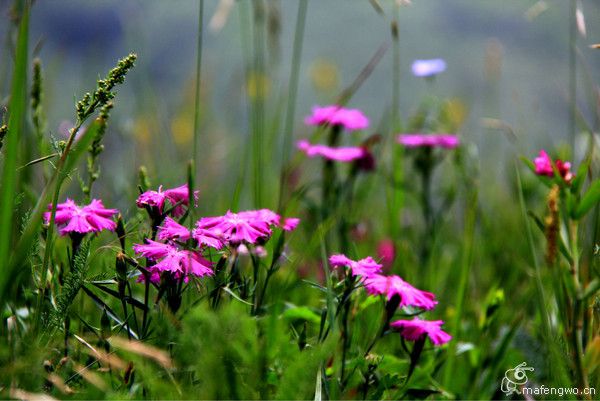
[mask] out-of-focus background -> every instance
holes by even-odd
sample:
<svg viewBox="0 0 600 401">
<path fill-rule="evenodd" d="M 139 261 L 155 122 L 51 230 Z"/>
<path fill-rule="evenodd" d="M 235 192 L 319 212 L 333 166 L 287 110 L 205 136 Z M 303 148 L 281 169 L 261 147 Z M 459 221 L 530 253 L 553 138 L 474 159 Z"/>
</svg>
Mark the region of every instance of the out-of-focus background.
<svg viewBox="0 0 600 401">
<path fill-rule="evenodd" d="M 569 85 L 570 1 L 557 0 L 535 1 L 416 0 L 399 8 L 400 62 L 401 67 L 400 114 L 406 118 L 428 94 L 455 100 L 456 112 L 466 119 L 459 135 L 479 152 L 484 179 L 502 182 L 506 169 L 507 151 L 533 155 L 539 147 L 559 145 L 569 140 Z M 185 165 L 190 156 L 193 126 L 198 1 L 112 0 L 93 2 L 59 0 L 34 2 L 31 25 L 32 51 L 42 60 L 45 77 L 45 106 L 51 135 L 59 139 L 74 119 L 74 104 L 121 57 L 132 51 L 138 54 L 137 66 L 120 89 L 101 162 L 104 174 L 95 191 L 111 193 L 111 204 L 131 205 L 130 195 L 138 166 L 146 165 L 155 184 L 177 185 L 185 181 Z M 206 200 L 231 197 L 249 135 L 247 98 L 256 95 L 256 86 L 262 85 L 269 110 L 282 110 L 290 72 L 297 1 L 267 1 L 266 74 L 246 74 L 251 42 L 251 2 L 206 0 L 205 5 L 202 71 L 201 156 L 198 179 Z M 392 0 L 379 0 L 380 10 L 367 0 L 309 0 L 294 130 L 297 139 L 312 131 L 301 123 L 313 104 L 333 103 L 340 91 L 353 81 L 380 45 L 391 40 L 390 23 L 395 14 Z M 581 0 L 586 35 L 580 18 L 577 36 L 577 105 L 594 130 L 598 128 L 591 109 L 597 106 L 589 101 L 590 82 L 600 79 L 600 51 L 589 47 L 600 40 L 600 2 Z M 392 52 L 391 48 L 348 104 L 361 109 L 370 117 L 374 133 L 389 117 L 392 95 Z M 412 76 L 410 69 L 413 59 L 444 58 L 449 68 L 432 83 Z M 12 56 L 7 46 L 0 55 L 0 96 L 7 97 Z M 11 26 L 0 27 L 0 40 L 8 44 Z M 0 12 L 9 14 L 12 2 L 1 1 Z M 274 166 L 281 155 L 272 154 Z"/>
</svg>

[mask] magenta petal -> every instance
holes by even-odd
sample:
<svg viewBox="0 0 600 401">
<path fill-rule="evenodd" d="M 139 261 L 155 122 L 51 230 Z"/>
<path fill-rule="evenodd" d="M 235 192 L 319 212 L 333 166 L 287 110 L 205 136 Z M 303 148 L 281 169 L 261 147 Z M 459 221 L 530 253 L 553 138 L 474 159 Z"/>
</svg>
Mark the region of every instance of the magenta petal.
<svg viewBox="0 0 600 401">
<path fill-rule="evenodd" d="M 182 265 L 184 266 L 186 274 L 192 274 L 198 277 L 201 277 L 209 275 L 213 275 L 212 264 L 211 262 L 205 259 L 197 252 L 183 251 L 182 260 Z"/>
<path fill-rule="evenodd" d="M 305 123 L 308 125 L 323 125 L 327 124 L 332 125 L 338 125 L 343 127 L 349 131 L 359 130 L 368 128 L 369 124 L 368 118 L 358 109 L 349 109 L 336 105 L 332 105 L 323 107 L 317 106 L 313 107 L 311 115 L 305 118 Z"/>
<path fill-rule="evenodd" d="M 187 241 L 190 237 L 190 231 L 188 228 L 181 225 L 171 218 L 167 217 L 164 221 L 162 226 L 159 227 L 158 235 L 158 239 L 165 241 L 166 240 L 176 240 Z"/>
<path fill-rule="evenodd" d="M 391 323 L 390 326 L 399 331 L 403 337 L 410 341 L 417 341 L 425 335 L 429 337 L 433 344 L 437 345 L 441 345 L 448 342 L 452 339 L 452 336 L 440 329 L 444 322 L 440 320 L 434 321 L 430 321 L 422 320 L 418 318 L 415 318 L 411 320 L 398 320 Z"/>
<path fill-rule="evenodd" d="M 150 259 L 155 260 L 165 257 L 175 250 L 177 249 L 172 246 L 167 244 L 160 243 L 146 238 L 146 244 L 134 244 L 133 247 L 134 251 L 142 256 Z"/>
<path fill-rule="evenodd" d="M 286 218 L 284 221 L 283 230 L 286 231 L 291 231 L 295 230 L 300 222 L 300 219 L 298 218 Z"/>
<path fill-rule="evenodd" d="M 364 278 L 368 278 L 381 272 L 382 265 L 378 264 L 370 257 L 365 258 L 358 261 L 354 261 L 341 254 L 330 256 L 329 261 L 332 266 L 337 267 L 343 266 L 349 268 L 353 276 L 359 276 Z"/>
<path fill-rule="evenodd" d="M 460 140 L 456 135 L 446 134 L 400 134 L 397 138 L 398 143 L 410 148 L 417 147 L 440 147 L 448 149 L 456 148 L 460 144 Z"/>
<path fill-rule="evenodd" d="M 140 208 L 149 207 L 157 208 L 160 213 L 162 213 L 164 205 L 166 198 L 166 194 L 162 190 L 161 186 L 158 191 L 147 191 L 143 193 L 138 197 L 136 201 L 136 205 Z"/>
<path fill-rule="evenodd" d="M 377 274 L 373 274 L 367 277 L 364 284 L 366 289 L 370 294 L 377 295 L 381 295 L 385 294 L 387 299 L 389 300 L 396 295 L 400 297 L 400 302 L 399 307 L 403 307 L 407 306 L 418 307 L 427 310 L 433 309 L 438 303 L 435 299 L 435 294 L 420 290 L 407 283 L 398 276 L 394 275 L 390 276 L 385 276 Z"/>
<path fill-rule="evenodd" d="M 365 149 L 361 147 L 341 147 L 335 148 L 323 145 L 312 145 L 303 139 L 297 143 L 297 148 L 305 153 L 309 157 L 320 156 L 330 160 L 345 162 L 350 162 L 364 157 L 368 154 Z"/>
<path fill-rule="evenodd" d="M 539 151 L 539 156 L 534 159 L 535 169 L 536 174 L 541 175 L 545 175 L 550 177 L 554 177 L 554 172 L 552 166 L 552 162 L 549 156 L 544 149 Z"/>
</svg>

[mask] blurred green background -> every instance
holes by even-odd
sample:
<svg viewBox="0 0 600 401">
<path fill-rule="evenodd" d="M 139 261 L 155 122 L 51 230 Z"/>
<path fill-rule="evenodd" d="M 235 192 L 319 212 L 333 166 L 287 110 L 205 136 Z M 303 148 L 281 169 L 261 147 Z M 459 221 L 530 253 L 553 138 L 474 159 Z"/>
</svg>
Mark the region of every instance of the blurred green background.
<svg viewBox="0 0 600 401">
<path fill-rule="evenodd" d="M 508 152 L 516 150 L 531 157 L 541 146 L 549 147 L 569 140 L 569 1 L 426 0 L 399 7 L 401 84 L 400 103 L 402 117 L 411 114 L 426 94 L 457 99 L 457 113 L 466 119 L 460 135 L 478 148 L 484 181 L 504 182 Z M 73 117 L 74 102 L 120 57 L 132 51 L 139 55 L 137 66 L 120 92 L 106 139 L 107 151 L 101 155 L 104 174 L 95 191 L 123 210 L 131 207 L 132 186 L 138 166 L 146 164 L 155 184 L 176 185 L 185 181 L 185 164 L 191 154 L 198 1 L 116 1 L 86 2 L 62 0 L 35 2 L 32 14 L 32 52 L 41 58 L 45 71 L 45 106 L 51 134 L 59 139 Z M 282 112 L 289 76 L 297 1 L 268 1 L 266 75 L 245 75 L 248 32 L 240 24 L 246 17 L 241 2 L 206 0 L 202 77 L 202 120 L 199 177 L 203 198 L 208 204 L 231 198 L 249 134 L 247 98 L 256 92 L 256 85 L 264 85 L 267 108 Z M 330 104 L 344 87 L 349 85 L 381 44 L 390 40 L 390 23 L 394 15 L 392 0 L 379 0 L 380 11 L 368 0 L 309 0 L 294 133 L 296 138 L 304 137 L 311 131 L 301 123 L 313 104 Z M 600 75 L 600 50 L 592 50 L 589 45 L 600 41 L 600 2 L 581 1 L 586 24 L 586 38 L 578 34 L 578 107 L 595 130 L 599 127 L 586 93 Z M 374 132 L 389 115 L 392 95 L 392 53 L 391 48 L 348 105 L 362 109 L 370 118 Z M 409 66 L 415 58 L 439 58 L 447 60 L 448 68 L 432 85 L 411 75 Z M 0 56 L 0 99 L 7 99 L 12 59 L 10 46 L 3 46 Z M 490 128 L 486 118 L 498 119 L 510 126 L 518 141 L 511 143 L 501 130 Z M 7 44 L 12 27 L 5 23 L 0 30 L 0 40 Z M 1 14 L 10 16 L 12 1 L 3 0 L 0 7 Z M 232 6 L 224 18 L 218 21 L 228 3 Z M 279 154 L 273 154 L 273 165 L 279 162 Z M 585 80 L 586 69 L 592 81 Z"/>
</svg>

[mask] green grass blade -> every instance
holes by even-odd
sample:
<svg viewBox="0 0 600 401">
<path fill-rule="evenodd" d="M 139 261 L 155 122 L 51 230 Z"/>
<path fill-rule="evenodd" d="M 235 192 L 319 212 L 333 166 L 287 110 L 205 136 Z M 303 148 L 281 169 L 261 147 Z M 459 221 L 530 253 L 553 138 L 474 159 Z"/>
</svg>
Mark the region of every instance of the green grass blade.
<svg viewBox="0 0 600 401">
<path fill-rule="evenodd" d="M 279 202 L 279 212 L 281 212 L 283 205 L 283 198 L 287 171 L 286 167 L 289 160 L 292 143 L 292 139 L 297 95 L 299 79 L 299 73 L 306 20 L 307 9 L 308 5 L 307 0 L 300 0 L 298 4 L 298 8 L 293 47 L 292 66 L 290 74 L 287 105 L 282 146 L 282 157 L 280 183 Z"/>
<path fill-rule="evenodd" d="M 0 260 L 5 261 L 9 260 L 9 253 L 11 248 L 13 224 L 14 200 L 17 189 L 17 158 L 19 139 L 23 137 L 28 98 L 27 87 L 28 34 L 29 29 L 29 3 L 25 2 L 19 28 L 16 51 L 16 55 L 12 81 L 12 87 L 10 105 L 10 113 L 8 127 L 9 131 L 6 140 L 6 147 L 0 194 L 0 243 Z M 0 276 L 0 302 L 4 301 L 4 289 L 7 283 L 12 281 L 12 269 L 4 269 Z"/>
</svg>

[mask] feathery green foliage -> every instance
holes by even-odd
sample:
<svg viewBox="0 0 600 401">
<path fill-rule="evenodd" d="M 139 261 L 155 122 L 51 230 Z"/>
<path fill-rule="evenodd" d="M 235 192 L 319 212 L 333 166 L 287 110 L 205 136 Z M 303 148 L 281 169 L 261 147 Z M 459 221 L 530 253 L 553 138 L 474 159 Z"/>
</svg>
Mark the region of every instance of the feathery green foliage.
<svg viewBox="0 0 600 401">
<path fill-rule="evenodd" d="M 48 322 L 48 329 L 55 330 L 63 326 L 65 320 L 69 315 L 69 310 L 81 288 L 84 285 L 88 267 L 88 260 L 90 248 L 90 241 L 84 241 L 81 245 L 77 253 L 74 257 L 72 266 L 65 276 L 64 283 L 56 300 L 56 307 L 51 311 Z"/>
</svg>

